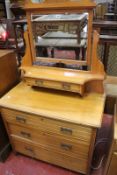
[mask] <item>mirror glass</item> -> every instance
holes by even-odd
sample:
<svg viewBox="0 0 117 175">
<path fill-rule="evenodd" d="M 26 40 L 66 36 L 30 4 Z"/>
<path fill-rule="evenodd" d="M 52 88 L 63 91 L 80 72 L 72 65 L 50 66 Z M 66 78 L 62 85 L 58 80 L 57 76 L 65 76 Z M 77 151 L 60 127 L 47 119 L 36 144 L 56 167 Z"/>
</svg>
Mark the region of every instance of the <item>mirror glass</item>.
<svg viewBox="0 0 117 175">
<path fill-rule="evenodd" d="M 79 69 L 79 67 L 77 63 L 79 61 L 86 61 L 87 51 L 87 47 L 88 17 L 88 13 L 71 14 L 65 13 L 67 14 L 54 14 L 44 15 L 32 14 L 31 17 L 32 28 L 34 47 L 36 60 L 36 64 L 46 66 L 57 66 L 71 68 L 75 69 Z"/>
<path fill-rule="evenodd" d="M 46 0 L 31 0 L 32 3 L 37 3 L 44 2 Z"/>
</svg>

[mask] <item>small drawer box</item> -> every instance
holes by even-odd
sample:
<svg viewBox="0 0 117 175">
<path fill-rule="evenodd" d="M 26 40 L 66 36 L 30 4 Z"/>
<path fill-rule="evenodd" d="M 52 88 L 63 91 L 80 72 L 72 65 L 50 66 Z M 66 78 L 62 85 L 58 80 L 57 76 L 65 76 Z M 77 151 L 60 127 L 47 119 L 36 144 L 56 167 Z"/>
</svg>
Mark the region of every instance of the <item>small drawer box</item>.
<svg viewBox="0 0 117 175">
<path fill-rule="evenodd" d="M 84 92 L 83 87 L 82 85 L 74 84 L 73 83 L 59 82 L 51 80 L 36 79 L 30 78 L 25 77 L 24 80 L 27 84 L 27 85 L 32 86 L 43 87 L 57 89 L 67 91 L 76 92 L 82 95 L 83 95 Z"/>
</svg>

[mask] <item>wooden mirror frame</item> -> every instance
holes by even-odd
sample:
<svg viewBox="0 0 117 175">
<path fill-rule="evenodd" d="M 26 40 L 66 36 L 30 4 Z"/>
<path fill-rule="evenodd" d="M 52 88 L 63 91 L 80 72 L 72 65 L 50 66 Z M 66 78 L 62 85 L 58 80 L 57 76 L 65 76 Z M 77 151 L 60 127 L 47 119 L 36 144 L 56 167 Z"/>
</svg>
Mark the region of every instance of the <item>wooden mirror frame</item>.
<svg viewBox="0 0 117 175">
<path fill-rule="evenodd" d="M 39 58 L 39 60 L 43 60 L 47 62 L 57 62 L 74 64 L 79 65 L 90 65 L 91 63 L 91 37 L 92 31 L 93 13 L 93 8 L 97 5 L 89 0 L 84 0 L 83 2 L 80 0 L 78 2 L 75 0 L 62 0 L 62 3 L 61 0 L 57 1 L 58 0 L 45 0 L 44 2 L 40 3 L 34 3 L 30 1 L 32 0 L 27 0 L 26 3 L 25 7 L 27 19 L 28 25 L 28 30 L 30 43 L 31 53 L 31 59 L 32 65 L 34 61 Z M 80 13 L 84 12 L 88 12 L 89 16 L 88 24 L 87 47 L 86 61 L 64 59 L 50 58 L 37 57 L 36 59 L 34 44 L 33 37 L 32 24 L 31 19 L 31 15 L 32 13 L 35 14 L 39 13 L 40 15 L 47 14 L 58 14 L 67 13 L 65 12 L 72 13 L 76 13 L 80 12 Z"/>
</svg>

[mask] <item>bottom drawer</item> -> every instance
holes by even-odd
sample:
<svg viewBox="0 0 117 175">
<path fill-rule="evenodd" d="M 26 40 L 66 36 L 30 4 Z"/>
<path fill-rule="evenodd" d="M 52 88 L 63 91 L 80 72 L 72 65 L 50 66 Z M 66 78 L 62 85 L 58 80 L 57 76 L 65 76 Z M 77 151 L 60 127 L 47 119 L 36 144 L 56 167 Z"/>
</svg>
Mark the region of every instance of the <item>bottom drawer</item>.
<svg viewBox="0 0 117 175">
<path fill-rule="evenodd" d="M 14 146 L 15 151 L 16 151 L 25 155 L 27 155 L 34 158 L 39 159 L 43 161 L 57 165 L 74 171 L 84 173 L 82 174 L 86 174 L 88 161 L 84 159 L 76 159 L 72 157 L 63 155 L 63 154 L 56 152 L 51 151 L 53 150 L 49 150 L 43 147 L 38 147 L 33 145 L 29 143 L 27 142 L 29 141 L 25 141 L 18 139 L 12 139 L 12 142 Z"/>
</svg>

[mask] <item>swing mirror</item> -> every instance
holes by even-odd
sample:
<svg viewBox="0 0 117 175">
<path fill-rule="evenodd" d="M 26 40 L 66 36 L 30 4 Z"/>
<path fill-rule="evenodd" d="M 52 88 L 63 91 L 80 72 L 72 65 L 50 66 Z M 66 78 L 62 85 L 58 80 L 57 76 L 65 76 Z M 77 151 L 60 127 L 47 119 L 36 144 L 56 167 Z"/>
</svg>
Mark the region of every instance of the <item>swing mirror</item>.
<svg viewBox="0 0 117 175">
<path fill-rule="evenodd" d="M 91 59 L 91 44 L 92 22 L 92 17 L 93 19 L 92 9 L 83 8 L 84 4 L 82 6 L 82 1 L 80 0 L 77 2 L 76 0 L 63 0 L 62 3 L 66 2 L 65 4 L 72 1 L 77 3 L 77 8 L 74 10 L 65 7 L 67 9 L 61 9 L 61 2 L 52 0 L 53 1 L 47 0 L 32 0 L 31 4 L 32 10 L 27 13 L 29 33 L 32 54 L 33 60 L 33 65 L 45 66 L 54 67 L 58 67 L 81 70 L 84 66 L 86 70 L 90 67 Z M 48 5 L 50 6 L 52 10 L 48 9 Z M 78 3 L 81 7 L 78 10 Z M 39 6 L 39 8 L 36 9 L 36 6 Z M 56 10 L 60 5 L 60 8 Z M 90 1 L 86 0 L 84 1 Z M 73 8 L 74 9 L 74 5 Z"/>
</svg>

